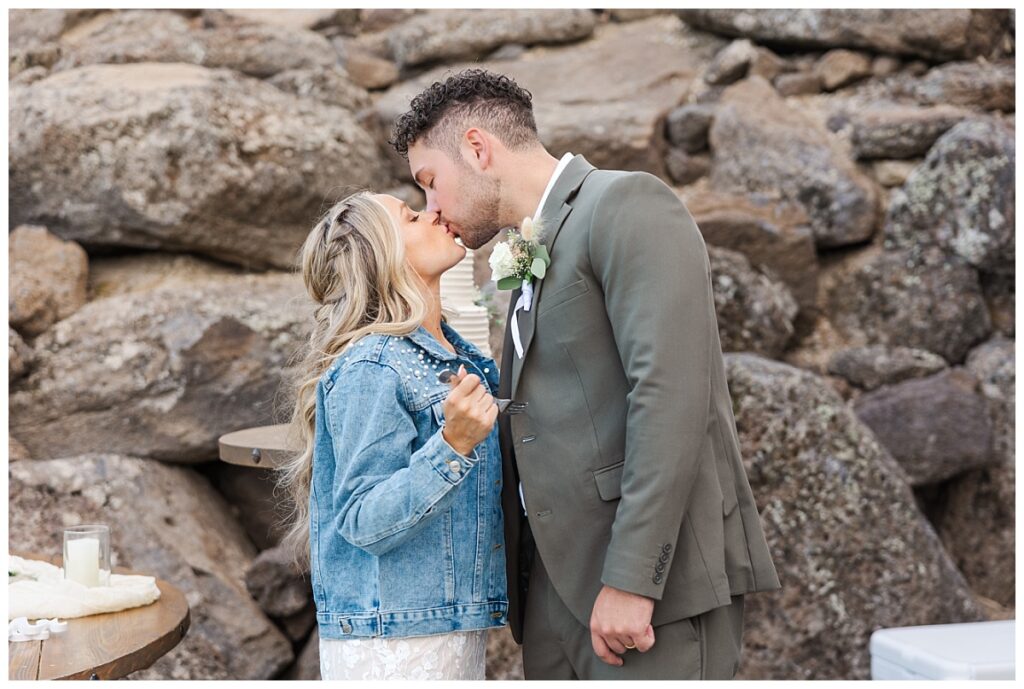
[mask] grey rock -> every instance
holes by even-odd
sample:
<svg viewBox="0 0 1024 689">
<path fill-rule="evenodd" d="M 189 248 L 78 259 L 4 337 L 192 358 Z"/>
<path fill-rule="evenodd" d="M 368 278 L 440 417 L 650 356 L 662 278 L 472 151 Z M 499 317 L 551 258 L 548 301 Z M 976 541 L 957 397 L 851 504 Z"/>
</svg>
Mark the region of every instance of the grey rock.
<svg viewBox="0 0 1024 689">
<path fill-rule="evenodd" d="M 33 362 L 33 355 L 31 347 L 27 345 L 17 331 L 9 327 L 9 381 L 13 381 L 25 375 L 31 367 Z"/>
<path fill-rule="evenodd" d="M 275 547 L 261 552 L 251 563 L 245 573 L 246 588 L 267 615 L 277 618 L 289 617 L 307 609 L 311 601 L 311 591 L 309 578 L 293 564 L 291 554 L 282 547 Z"/>
<path fill-rule="evenodd" d="M 117 454 L 88 454 L 54 459 L 16 462 L 9 465 L 11 548 L 47 555 L 60 555 L 61 526 L 86 523 L 111 524 L 111 563 L 166 580 L 184 593 L 189 603 L 191 624 L 183 640 L 148 668 L 129 675 L 131 679 L 271 679 L 293 660 L 291 645 L 246 593 L 243 574 L 256 553 L 238 524 L 228 515 L 224 502 L 205 480 L 190 469 Z"/>
<path fill-rule="evenodd" d="M 796 72 L 792 73 L 781 74 L 774 80 L 773 84 L 780 95 L 785 97 L 792 96 L 818 94 L 821 90 L 821 83 L 820 78 L 816 73 L 810 72 Z"/>
<path fill-rule="evenodd" d="M 746 75 L 751 63 L 756 58 L 756 50 L 753 44 L 747 39 L 741 39 L 732 42 L 718 53 L 708 66 L 704 74 L 704 79 L 707 83 L 715 85 L 724 85 L 733 83 Z"/>
<path fill-rule="evenodd" d="M 711 264 L 712 285 L 722 350 L 727 352 L 738 351 L 754 352 L 770 358 L 779 358 L 794 332 L 793 322 L 799 307 L 787 288 L 770 277 L 754 270 L 744 255 L 732 250 L 709 246 L 708 251 Z"/>
<path fill-rule="evenodd" d="M 303 647 L 296 662 L 288 671 L 285 678 L 289 680 L 310 681 L 321 681 L 319 645 L 319 631 L 315 627 Z"/>
<path fill-rule="evenodd" d="M 1006 9 L 857 9 L 682 9 L 677 12 L 686 22 L 696 27 L 729 35 L 749 38 L 758 42 L 805 48 L 858 48 L 884 53 L 914 55 L 936 60 L 944 60 L 992 55 L 999 48 L 1000 28 L 1006 24 L 1009 15 Z"/>
<path fill-rule="evenodd" d="M 857 415 L 874 433 L 906 471 L 913 486 L 936 483 L 966 471 L 993 463 L 993 437 L 991 424 L 984 399 L 977 391 L 977 382 L 973 375 L 957 367 L 934 375 L 882 387 L 859 396 L 853 405 Z"/>
<path fill-rule="evenodd" d="M 45 227 L 22 225 L 9 234 L 9 292 L 8 309 L 10 325 L 29 337 L 39 335 L 56 322 L 71 315 L 85 303 L 88 274 L 88 257 L 82 247 L 72 241 L 65 241 L 51 233 Z"/>
<path fill-rule="evenodd" d="M 915 169 L 903 187 L 893 193 L 885 224 L 886 246 L 904 248 L 935 242 L 945 250 L 960 256 L 977 268 L 991 272 L 1012 273 L 1014 269 L 1015 243 L 1015 153 L 1013 132 L 999 121 L 988 118 L 966 120 L 949 130 L 935 143 L 922 164 Z"/>
<path fill-rule="evenodd" d="M 1008 337 L 1015 337 L 1015 274 L 997 274 L 981 273 L 980 277 L 982 290 L 991 315 L 993 326 L 1004 335 Z"/>
<path fill-rule="evenodd" d="M 282 90 L 304 98 L 312 98 L 327 104 L 341 108 L 353 113 L 357 113 L 370 107 L 371 100 L 367 91 L 352 81 L 345 70 L 337 66 L 321 67 L 283 71 L 268 79 L 268 82 Z"/>
<path fill-rule="evenodd" d="M 940 356 L 924 350 L 905 347 L 891 347 L 883 345 L 869 345 L 869 346 L 845 348 L 834 353 L 828 363 L 828 372 L 841 377 L 853 384 L 866 390 L 872 390 L 885 385 L 891 385 L 910 379 L 928 376 L 947 368 L 947 364 Z"/>
<path fill-rule="evenodd" d="M 399 80 L 400 73 L 397 65 L 393 61 L 376 56 L 359 49 L 355 42 L 339 39 L 335 39 L 333 43 L 339 54 L 343 65 L 351 81 L 365 89 L 376 90 L 387 88 Z"/>
<path fill-rule="evenodd" d="M 760 192 L 800 204 L 807 212 L 818 247 L 833 247 L 862 241 L 871 237 L 875 229 L 878 201 L 876 192 L 869 179 L 857 170 L 825 128 L 803 111 L 787 105 L 764 78 L 751 77 L 726 89 L 719 103 L 710 131 L 710 141 L 713 157 L 711 182 L 716 189 L 733 192 Z"/>
<path fill-rule="evenodd" d="M 1015 111 L 1015 67 L 1013 61 L 997 60 L 998 61 L 950 62 L 929 68 L 926 63 L 909 63 L 901 72 L 879 80 L 867 80 L 851 87 L 851 92 L 859 94 L 865 102 L 891 100 L 908 104 L 958 106 L 978 111 L 999 111 L 1009 113 Z"/>
<path fill-rule="evenodd" d="M 265 83 L 229 72 L 182 64 L 143 63 L 127 65 L 96 65 L 57 73 L 32 85 L 10 89 L 10 214 L 12 223 L 43 223 L 58 236 L 92 247 L 131 247 L 195 252 L 254 268 L 293 268 L 297 252 L 324 200 L 346 186 L 383 187 L 388 175 L 377 144 L 351 113 L 315 100 L 298 98 Z"/>
<path fill-rule="evenodd" d="M 677 184 L 684 185 L 690 184 L 703 177 L 707 176 L 711 168 L 711 162 L 710 155 L 706 153 L 691 154 L 677 148 L 670 148 L 666 156 L 666 166 L 670 179 Z"/>
<path fill-rule="evenodd" d="M 917 252 L 909 250 L 879 253 L 842 271 L 825 295 L 826 311 L 837 330 L 847 338 L 850 345 L 884 344 L 924 349 L 940 355 L 951 364 L 960 364 L 971 347 L 986 338 L 993 327 L 980 290 L 977 274 L 963 259 L 948 255 L 933 246 Z"/>
<path fill-rule="evenodd" d="M 756 270 L 762 271 L 786 285 L 796 300 L 799 307 L 798 319 L 813 319 L 818 310 L 817 301 L 819 267 L 813 238 L 806 215 L 798 207 L 766 201 L 750 195 L 730 194 L 709 189 L 706 183 L 678 191 L 707 243 L 742 253 Z"/>
<path fill-rule="evenodd" d="M 844 49 L 836 49 L 826 52 L 815 65 L 814 70 L 822 87 L 827 91 L 833 91 L 871 74 L 871 62 L 869 57 L 862 53 Z"/>
<path fill-rule="evenodd" d="M 850 137 L 854 155 L 859 159 L 900 159 L 924 156 L 941 135 L 971 115 L 970 111 L 959 108 L 943 106 L 923 107 L 898 106 L 894 107 L 858 108 L 846 116 L 850 119 L 851 132 Z"/>
<path fill-rule="evenodd" d="M 969 471 L 951 480 L 948 485 L 944 509 L 938 517 L 936 526 L 948 552 L 974 591 L 1005 606 L 1015 607 L 1015 549 L 1016 545 L 1015 514 L 1015 465 L 1005 464 Z"/>
<path fill-rule="evenodd" d="M 748 354 L 725 354 L 725 364 L 735 414 L 741 456 L 783 589 L 746 597 L 743 659 L 736 679 L 869 679 L 870 671 L 869 637 L 878 628 L 974 621 L 985 619 L 964 579 L 946 553 L 936 533 L 918 509 L 901 468 L 828 383 L 808 371 Z"/>
<path fill-rule="evenodd" d="M 29 375 L 12 388 L 9 397 L 10 430 L 38 457 L 51 457 L 91 451 L 115 451 L 174 462 L 210 461 L 218 456 L 217 438 L 229 431 L 278 422 L 273 405 L 285 378 L 293 371 L 291 359 L 307 335 L 313 306 L 297 275 L 287 273 L 216 279 L 126 294 L 93 301 L 40 336 L 35 343 L 36 364 Z"/>
<path fill-rule="evenodd" d="M 481 57 L 506 43 L 517 43 L 527 45 L 571 42 L 586 38 L 593 33 L 597 18 L 592 11 L 583 9 L 543 10 L 489 10 L 431 10 L 414 17 L 389 30 L 388 41 L 391 54 L 400 66 L 410 66 L 439 61 L 465 60 Z"/>
<path fill-rule="evenodd" d="M 149 62 L 186 63 L 213 68 L 229 68 L 255 77 L 267 77 L 286 70 L 329 66 L 337 63 L 337 55 L 326 38 L 313 31 L 258 23 L 228 23 L 208 29 L 195 26 L 193 22 L 173 12 L 154 10 L 127 10 L 102 14 L 64 34 L 60 44 L 62 56 L 53 66 L 54 70 L 65 70 L 92 64 Z"/>
<path fill-rule="evenodd" d="M 666 120 L 666 132 L 668 140 L 676 146 L 691 154 L 700 152 L 708 148 L 708 135 L 715 109 L 712 104 L 689 104 L 678 107 L 670 112 Z"/>
<path fill-rule="evenodd" d="M 995 452 L 1003 463 L 1015 464 L 1015 343 L 1013 339 L 998 336 L 973 349 L 968 355 L 964 366 L 975 375 L 980 382 L 980 391 L 988 404 L 990 417 L 995 434 L 994 446 Z"/>
</svg>

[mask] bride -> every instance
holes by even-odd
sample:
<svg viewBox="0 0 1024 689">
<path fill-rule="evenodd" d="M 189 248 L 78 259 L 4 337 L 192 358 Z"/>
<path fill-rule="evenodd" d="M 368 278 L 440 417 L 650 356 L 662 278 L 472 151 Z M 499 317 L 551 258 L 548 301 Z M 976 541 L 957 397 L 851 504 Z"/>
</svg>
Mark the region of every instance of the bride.
<svg viewBox="0 0 1024 689">
<path fill-rule="evenodd" d="M 499 374 L 496 365 L 441 318 L 440 276 L 464 257 L 466 251 L 435 213 L 414 212 L 394 196 L 359 192 L 335 204 L 309 234 L 301 250 L 301 270 L 305 286 L 317 306 L 311 315 L 312 332 L 296 389 L 292 422 L 305 446 L 280 469 L 280 481 L 296 505 L 285 541 L 309 567 L 320 642 L 320 663 L 322 679 L 484 679 L 487 630 L 506 625 L 508 608 L 500 495 L 502 479 L 495 400 Z M 446 370 L 455 374 L 446 384 L 438 376 Z"/>
</svg>

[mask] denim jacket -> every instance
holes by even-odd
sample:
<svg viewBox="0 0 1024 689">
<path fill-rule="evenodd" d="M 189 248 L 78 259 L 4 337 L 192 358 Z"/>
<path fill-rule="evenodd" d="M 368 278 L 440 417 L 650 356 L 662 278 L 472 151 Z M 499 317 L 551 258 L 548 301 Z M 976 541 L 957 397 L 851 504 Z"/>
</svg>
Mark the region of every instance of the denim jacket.
<svg viewBox="0 0 1024 689">
<path fill-rule="evenodd" d="M 321 639 L 418 636 L 505 626 L 508 606 L 501 506 L 502 474 L 497 425 L 468 457 L 460 454 L 443 439 L 443 401 L 451 388 L 436 378 L 445 367 L 457 372 L 460 364 L 483 379 L 492 395 L 497 392 L 499 376 L 496 364 L 444 322 L 441 329 L 457 351 L 453 355 L 422 327 L 405 337 L 377 334 L 366 335 L 343 352 L 318 382 L 310 509 L 311 582 Z"/>
</svg>

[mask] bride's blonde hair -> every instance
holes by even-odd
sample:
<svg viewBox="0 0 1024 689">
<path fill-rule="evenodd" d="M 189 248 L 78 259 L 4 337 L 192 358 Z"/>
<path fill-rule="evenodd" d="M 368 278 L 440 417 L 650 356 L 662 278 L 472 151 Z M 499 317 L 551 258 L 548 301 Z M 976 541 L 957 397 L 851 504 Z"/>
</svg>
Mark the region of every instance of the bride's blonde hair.
<svg viewBox="0 0 1024 689">
<path fill-rule="evenodd" d="M 303 569 L 309 562 L 309 501 L 314 443 L 316 387 L 321 376 L 344 349 L 368 333 L 407 335 L 424 322 L 428 308 L 416 274 L 407 263 L 401 234 L 386 207 L 366 191 L 359 191 L 336 203 L 315 225 L 302 246 L 300 256 L 301 274 L 307 291 L 317 305 L 311 334 L 292 388 L 294 403 L 288 436 L 300 450 L 277 468 L 278 486 L 284 490 L 291 508 L 281 543 Z"/>
</svg>

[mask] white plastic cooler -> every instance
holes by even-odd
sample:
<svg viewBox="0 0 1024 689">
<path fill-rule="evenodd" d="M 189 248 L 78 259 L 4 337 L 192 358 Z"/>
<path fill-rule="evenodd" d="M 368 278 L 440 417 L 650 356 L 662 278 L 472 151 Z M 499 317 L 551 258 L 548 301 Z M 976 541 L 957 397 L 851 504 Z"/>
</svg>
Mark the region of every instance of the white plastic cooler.
<svg viewBox="0 0 1024 689">
<path fill-rule="evenodd" d="M 875 630 L 870 637 L 871 674 L 873 680 L 958 680 L 962 679 L 1003 680 L 1015 680 L 1014 655 L 1015 619 L 985 622 L 916 626 Z"/>
</svg>

